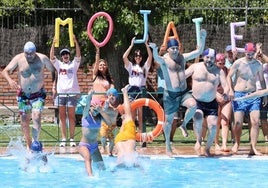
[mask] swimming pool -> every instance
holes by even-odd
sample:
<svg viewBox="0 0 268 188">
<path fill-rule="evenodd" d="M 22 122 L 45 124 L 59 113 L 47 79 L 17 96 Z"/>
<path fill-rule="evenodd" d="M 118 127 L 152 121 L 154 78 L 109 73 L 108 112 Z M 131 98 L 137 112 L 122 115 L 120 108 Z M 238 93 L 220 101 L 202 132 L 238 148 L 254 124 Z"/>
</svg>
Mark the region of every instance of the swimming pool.
<svg viewBox="0 0 268 188">
<path fill-rule="evenodd" d="M 100 188 L 111 188 L 115 187 L 130 188 L 141 188 L 190 187 L 198 188 L 207 187 L 233 187 L 237 188 L 254 187 L 267 187 L 268 183 L 268 158 L 260 157 L 250 157 L 243 156 L 231 157 L 211 158 L 188 156 L 175 157 L 171 159 L 164 156 L 147 156 L 139 157 L 141 168 L 124 168 L 114 169 L 114 166 L 116 158 L 112 157 L 104 156 L 104 160 L 107 168 L 105 171 L 99 171 L 93 166 L 94 177 L 88 177 L 85 172 L 84 163 L 79 155 L 75 154 L 73 155 L 51 155 L 49 158 L 49 168 L 41 172 L 39 171 L 25 172 L 19 168 L 20 160 L 18 157 L 0 157 L 0 163 L 1 175 L 0 177 L 1 187 L 50 187 L 62 187 L 66 188 L 71 187 L 91 188 L 95 187 Z"/>
</svg>

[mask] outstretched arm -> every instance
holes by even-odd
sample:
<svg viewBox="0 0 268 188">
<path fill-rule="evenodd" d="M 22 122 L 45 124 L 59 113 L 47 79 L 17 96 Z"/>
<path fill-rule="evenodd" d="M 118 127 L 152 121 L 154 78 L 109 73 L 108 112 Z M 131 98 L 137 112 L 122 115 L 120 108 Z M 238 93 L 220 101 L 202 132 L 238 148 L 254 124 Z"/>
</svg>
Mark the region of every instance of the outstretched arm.
<svg viewBox="0 0 268 188">
<path fill-rule="evenodd" d="M 126 118 L 124 118 L 126 122 L 132 120 L 132 116 L 131 107 L 128 95 L 128 86 L 130 85 L 126 85 L 125 87 L 121 89 L 121 90 L 123 94 L 123 100 L 124 100 L 123 104 L 125 115 L 124 113 L 125 117 Z"/>
<path fill-rule="evenodd" d="M 242 97 L 236 98 L 233 100 L 237 101 L 249 99 L 255 99 L 253 98 L 263 97 L 268 95 L 268 89 L 262 89 L 264 90 L 259 90 L 248 95 Z"/>
<path fill-rule="evenodd" d="M 196 58 L 200 56 L 199 55 L 203 53 L 205 45 L 207 33 L 206 30 L 202 29 L 201 28 L 200 34 L 201 32 L 201 37 L 200 35 L 201 40 L 199 41 L 201 41 L 201 45 L 196 47 L 198 48 L 197 49 L 189 53 L 184 53 L 183 55 L 186 61 L 188 61 Z"/>
</svg>

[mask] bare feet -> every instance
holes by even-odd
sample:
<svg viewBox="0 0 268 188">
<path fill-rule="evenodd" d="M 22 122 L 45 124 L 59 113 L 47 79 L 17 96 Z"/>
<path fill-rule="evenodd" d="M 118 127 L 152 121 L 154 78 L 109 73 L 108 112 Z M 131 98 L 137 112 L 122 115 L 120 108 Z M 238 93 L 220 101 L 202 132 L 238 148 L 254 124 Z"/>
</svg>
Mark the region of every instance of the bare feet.
<svg viewBox="0 0 268 188">
<path fill-rule="evenodd" d="M 220 144 L 215 144 L 215 151 L 220 151 L 221 149 L 222 148 L 218 145 Z"/>
<path fill-rule="evenodd" d="M 259 156 L 263 155 L 261 152 L 257 151 L 257 149 L 251 146 L 251 149 L 249 155 L 255 155 Z"/>
<path fill-rule="evenodd" d="M 232 152 L 235 154 L 238 152 L 238 148 L 239 146 L 236 142 L 232 148 Z"/>
<path fill-rule="evenodd" d="M 170 145 L 166 145 L 166 154 L 170 157 L 174 156 L 173 155 L 172 149 Z"/>
<path fill-rule="evenodd" d="M 206 148 L 205 151 L 205 156 L 208 157 L 213 157 L 213 156 L 210 152 L 210 148 Z"/>
<path fill-rule="evenodd" d="M 221 149 L 222 152 L 230 152 L 230 150 L 231 149 L 227 148 L 227 146 L 222 146 Z"/>
<path fill-rule="evenodd" d="M 198 142 L 196 142 L 194 149 L 197 155 L 200 156 L 201 156 L 201 144 Z"/>
<path fill-rule="evenodd" d="M 182 133 L 182 134 L 184 137 L 188 137 L 188 133 L 186 127 L 185 127 L 181 125 L 179 128 L 181 129 Z"/>
</svg>

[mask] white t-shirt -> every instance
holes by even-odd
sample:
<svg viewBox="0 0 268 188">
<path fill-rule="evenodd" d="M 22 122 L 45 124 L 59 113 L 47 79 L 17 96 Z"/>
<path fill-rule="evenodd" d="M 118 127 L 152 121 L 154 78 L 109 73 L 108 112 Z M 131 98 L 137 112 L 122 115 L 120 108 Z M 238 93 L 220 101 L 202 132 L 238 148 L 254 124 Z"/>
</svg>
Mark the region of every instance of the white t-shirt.
<svg viewBox="0 0 268 188">
<path fill-rule="evenodd" d="M 148 74 L 150 67 L 148 66 L 148 62 L 146 61 L 143 67 L 141 67 L 137 64 L 133 65 L 132 61 L 131 63 L 130 61 L 127 67 L 126 65 L 125 68 L 128 72 L 129 74 L 129 85 L 132 86 L 138 86 L 136 87 L 146 86 L 146 82 Z"/>
<path fill-rule="evenodd" d="M 58 75 L 57 84 L 57 92 L 60 93 L 80 93 L 80 90 L 77 77 L 77 72 L 80 65 L 81 59 L 81 57 L 75 57 L 73 61 L 68 63 L 65 63 L 57 59 L 57 58 L 54 60 L 52 62 L 54 66 L 57 71 Z"/>
</svg>

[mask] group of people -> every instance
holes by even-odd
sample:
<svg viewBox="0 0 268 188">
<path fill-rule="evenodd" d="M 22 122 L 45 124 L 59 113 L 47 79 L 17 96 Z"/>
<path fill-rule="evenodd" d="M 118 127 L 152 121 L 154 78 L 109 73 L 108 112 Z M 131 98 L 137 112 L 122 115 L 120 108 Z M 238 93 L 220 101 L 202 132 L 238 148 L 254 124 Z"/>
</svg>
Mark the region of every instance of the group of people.
<svg viewBox="0 0 268 188">
<path fill-rule="evenodd" d="M 238 52 L 232 52 L 230 46 L 226 46 L 226 54 L 218 53 L 212 48 L 205 49 L 206 31 L 201 29 L 200 39 L 201 43 L 194 51 L 187 53 L 182 53 L 180 42 L 173 37 L 167 41 L 167 49 L 158 49 L 156 44 L 145 42 L 148 59 L 143 58 L 141 50 L 135 50 L 133 60 L 129 60 L 129 55 L 134 45 L 135 38 L 131 39 L 131 43 L 123 56 L 124 65 L 129 75 L 129 84 L 121 90 L 123 95 L 123 107 L 119 108 L 118 92 L 115 88 L 114 81 L 109 71 L 107 61 L 100 58 L 100 48 L 96 46 L 96 56 L 93 68 L 93 84 L 88 94 L 82 117 L 82 136 L 79 146 L 79 152 L 84 159 L 87 173 L 92 177 L 92 161 L 97 162 L 99 169 L 104 169 L 105 167 L 98 145 L 98 136 L 101 131 L 101 141 L 103 151 L 109 139 L 109 154 L 113 156 L 114 146 L 116 147 L 117 157 L 117 165 L 126 164 L 126 160 L 135 165 L 135 144 L 136 127 L 142 132 L 142 112 L 139 108 L 138 113 L 131 111 L 130 104 L 146 87 L 146 81 L 153 59 L 157 65 L 163 79 L 163 106 L 165 114 L 165 121 L 163 128 L 165 138 L 167 155 L 172 156 L 172 147 L 170 141 L 172 125 L 181 105 L 187 108 L 180 129 L 184 136 L 188 137 L 187 126 L 188 122 L 193 118 L 193 126 L 196 139 L 195 150 L 198 155 L 202 155 L 201 144 L 204 138 L 205 129 L 208 133 L 204 155 L 211 156 L 211 147 L 215 141 L 215 148 L 220 148 L 218 141 L 219 127 L 222 126 L 222 151 L 228 151 L 227 145 L 229 126 L 233 122 L 232 131 L 235 143 L 232 149 L 233 154 L 238 152 L 244 117 L 247 112 L 250 116 L 250 136 L 251 154 L 262 155 L 256 148 L 259 130 L 259 123 L 261 106 L 267 105 L 266 90 L 265 91 L 268 76 L 264 76 L 265 63 L 268 63 L 268 58 L 262 53 L 261 44 L 246 43 L 245 48 L 245 57 L 236 58 Z M 62 139 L 60 145 L 65 148 L 67 140 L 66 127 L 69 122 L 70 136 L 70 146 L 75 147 L 74 135 L 75 131 L 75 108 L 77 104 L 77 96 L 80 92 L 77 74 L 81 60 L 81 54 L 79 44 L 74 35 L 76 53 L 74 59 L 70 60 L 71 53 L 69 49 L 65 48 L 60 51 L 61 60 L 56 58 L 53 45 L 57 42 L 54 38 L 50 51 L 50 58 L 43 54 L 37 53 L 35 43 L 27 42 L 24 47 L 24 52 L 15 56 L 1 73 L 8 82 L 11 88 L 16 90 L 22 128 L 24 135 L 27 149 L 31 149 L 32 144 L 38 143 L 41 126 L 41 114 L 46 96 L 44 85 L 43 69 L 47 68 L 51 73 L 56 73 L 56 78 L 53 82 L 53 91 L 56 97 L 55 102 L 59 109 L 59 115 Z M 120 130 L 115 133 L 117 118 L 120 113 L 123 122 Z M 9 72 L 18 68 L 18 82 L 10 77 Z M 186 62 L 202 56 L 202 60 L 187 67 Z M 187 80 L 190 76 L 192 80 L 191 88 L 187 87 Z M 33 124 L 31 137 L 29 124 L 32 118 Z M 138 115 L 138 124 L 134 124 Z M 254 93 L 257 89 L 262 91 Z M 234 117 L 232 121 L 232 110 Z"/>
<path fill-rule="evenodd" d="M 180 53 L 179 42 L 175 39 L 170 39 L 167 44 L 167 53 L 160 57 L 156 45 L 152 44 L 154 59 L 159 64 L 165 81 L 163 101 L 165 114 L 165 121 L 164 130 L 166 141 L 166 151 L 167 155 L 172 156 L 172 150 L 170 142 L 170 136 L 174 119 L 174 115 L 178 112 L 179 105 L 185 106 L 187 109 L 182 125 L 180 127 L 184 136 L 188 136 L 186 125 L 189 119 L 193 119 L 193 127 L 196 138 L 195 150 L 198 155 L 203 155 L 201 148 L 201 144 L 207 131 L 208 135 L 204 153 L 205 156 L 211 156 L 211 147 L 215 141 L 215 148 L 225 152 L 229 150 L 227 146 L 228 134 L 231 122 L 232 124 L 232 132 L 234 139 L 234 144 L 231 150 L 234 154 L 238 152 L 244 119 L 247 113 L 250 117 L 249 123 L 250 125 L 250 145 L 251 147 L 250 154 L 261 155 L 256 146 L 259 134 L 260 116 L 260 112 L 261 108 L 266 106 L 267 100 L 264 93 L 266 87 L 263 69 L 263 63 L 267 63 L 267 57 L 262 53 L 261 44 L 246 43 L 244 50 L 245 57 L 237 58 L 237 51 L 232 52 L 230 44 L 226 48 L 226 54 L 222 53 L 217 53 L 214 49 L 208 48 L 204 51 L 200 45 L 201 50 L 194 54 L 192 58 L 199 58 L 200 54 L 203 60 L 192 64 L 187 69 L 184 64 L 188 59 L 187 53 Z M 186 80 L 189 76 L 192 80 L 191 87 L 191 92 L 187 91 Z M 222 147 L 219 146 L 219 127 L 222 126 Z M 201 40 L 203 46 L 206 36 L 205 31 L 201 31 Z M 260 88 L 262 92 L 258 92 L 250 97 L 243 97 L 255 91 Z M 268 132 L 264 132 L 266 140 Z M 255 96 L 262 96 L 262 99 Z M 259 88 L 256 87 L 259 83 Z"/>
</svg>

